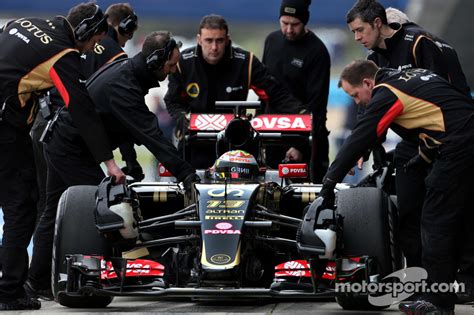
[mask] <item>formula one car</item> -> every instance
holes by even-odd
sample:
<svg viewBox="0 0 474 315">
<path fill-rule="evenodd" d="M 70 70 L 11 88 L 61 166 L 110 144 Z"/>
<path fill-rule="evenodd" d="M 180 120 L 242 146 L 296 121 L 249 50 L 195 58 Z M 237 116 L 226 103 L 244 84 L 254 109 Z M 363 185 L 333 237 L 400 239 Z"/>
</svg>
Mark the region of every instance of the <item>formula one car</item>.
<svg viewBox="0 0 474 315">
<path fill-rule="evenodd" d="M 250 105 L 238 103 L 233 115 L 195 115 L 191 120 L 189 140 L 216 141 L 223 153 L 211 168 L 199 171 L 202 182 L 194 184 L 191 193 L 185 192 L 180 184 L 168 181 L 114 185 L 112 178 L 105 179 L 99 186 L 73 186 L 61 196 L 56 222 L 53 255 L 53 292 L 58 303 L 70 307 L 106 307 L 115 296 L 189 297 L 194 299 L 317 298 L 335 296 L 339 304 L 345 309 L 360 309 L 371 308 L 366 295 L 335 292 L 335 282 L 373 282 L 401 267 L 402 259 L 393 237 L 395 214 L 394 202 L 387 189 L 391 175 L 390 166 L 383 165 L 363 181 L 362 188 L 342 184 L 337 186 L 337 203 L 335 209 L 320 209 L 322 199 L 317 197 L 322 185 L 294 182 L 294 178 L 308 177 L 305 164 L 281 164 L 278 170 L 266 169 L 260 150 L 266 142 L 279 143 L 311 142 L 311 117 L 307 115 L 267 115 L 254 117 L 242 114 L 242 110 Z"/>
</svg>

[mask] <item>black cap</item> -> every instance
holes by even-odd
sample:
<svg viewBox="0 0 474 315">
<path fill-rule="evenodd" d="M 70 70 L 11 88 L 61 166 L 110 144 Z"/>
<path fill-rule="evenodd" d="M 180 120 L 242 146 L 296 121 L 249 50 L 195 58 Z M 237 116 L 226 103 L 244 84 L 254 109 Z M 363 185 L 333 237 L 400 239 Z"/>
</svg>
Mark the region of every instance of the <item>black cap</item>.
<svg viewBox="0 0 474 315">
<path fill-rule="evenodd" d="M 305 26 L 309 19 L 309 5 L 311 4 L 311 0 L 282 0 L 280 11 L 280 17 L 285 15 L 286 16 L 292 16 L 299 19 Z"/>
</svg>

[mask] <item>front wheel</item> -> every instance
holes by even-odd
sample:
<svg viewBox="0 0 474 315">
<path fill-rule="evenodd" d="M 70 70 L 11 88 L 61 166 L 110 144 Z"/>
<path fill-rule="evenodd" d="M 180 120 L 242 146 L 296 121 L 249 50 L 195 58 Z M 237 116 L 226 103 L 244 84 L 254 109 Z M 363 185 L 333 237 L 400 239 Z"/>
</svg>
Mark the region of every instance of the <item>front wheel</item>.
<svg viewBox="0 0 474 315">
<path fill-rule="evenodd" d="M 113 297 L 107 296 L 85 295 L 77 295 L 66 293 L 67 279 L 67 272 L 66 255 L 77 254 L 87 255 L 110 256 L 111 252 L 111 247 L 105 239 L 99 234 L 95 225 L 94 211 L 96 206 L 96 198 L 97 186 L 73 186 L 66 190 L 62 195 L 59 202 L 55 228 L 53 248 L 53 266 L 52 271 L 53 293 L 57 302 L 64 306 L 74 308 L 103 308 L 112 303 Z"/>
</svg>

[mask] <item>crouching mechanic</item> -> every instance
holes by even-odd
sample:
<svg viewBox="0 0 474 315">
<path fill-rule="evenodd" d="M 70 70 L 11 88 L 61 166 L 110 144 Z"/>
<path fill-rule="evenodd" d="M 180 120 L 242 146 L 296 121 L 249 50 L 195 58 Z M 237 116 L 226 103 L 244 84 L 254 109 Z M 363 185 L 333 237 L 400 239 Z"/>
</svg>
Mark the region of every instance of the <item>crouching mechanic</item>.
<svg viewBox="0 0 474 315">
<path fill-rule="evenodd" d="M 192 183 L 200 180 L 194 169 L 187 163 L 181 159 L 175 147 L 162 135 L 157 118 L 148 108 L 144 98 L 150 88 L 159 87 L 159 81 L 165 80 L 168 74 L 175 71 L 180 54 L 177 44 L 168 32 L 154 32 L 146 37 L 141 52 L 129 59 L 120 60 L 102 68 L 87 81 L 88 90 L 106 127 L 108 136 L 114 149 L 126 141 L 145 145 L 166 168 L 170 170 L 177 179 L 183 182 L 186 191 L 190 191 Z M 45 150 L 48 167 L 47 196 L 47 205 L 40 224 L 36 231 L 34 252 L 29 280 L 41 288 L 49 285 L 51 277 L 52 245 L 56 210 L 61 194 L 69 187 L 75 185 L 98 185 L 104 177 L 104 174 L 79 136 L 78 131 L 67 112 L 60 111 L 50 139 L 47 141 Z"/>
<path fill-rule="evenodd" d="M 110 175 L 116 176 L 118 181 L 123 182 L 125 176 L 115 163 L 105 130 L 84 85 L 80 83 L 81 76 L 79 52 L 89 51 L 105 35 L 106 25 L 106 18 L 98 6 L 93 3 L 77 5 L 69 11 L 67 18 L 59 17 L 47 20 L 36 18 L 20 18 L 9 23 L 0 35 L 0 199 L 5 220 L 2 244 L 0 251 L 2 274 L 0 278 L 0 310 L 38 309 L 41 305 L 39 301 L 26 296 L 23 285 L 27 276 L 28 264 L 27 247 L 35 227 L 37 195 L 36 191 L 35 168 L 29 131 L 37 113 L 38 107 L 38 95 L 55 86 L 60 91 L 72 120 L 78 126 L 78 136 L 90 151 L 95 163 L 104 162 Z"/>
<path fill-rule="evenodd" d="M 454 283 L 464 236 L 463 226 L 470 211 L 468 197 L 473 195 L 474 189 L 469 180 L 474 176 L 474 108 L 468 98 L 435 73 L 422 69 L 397 70 L 377 67 L 372 61 L 360 60 L 350 64 L 343 70 L 339 84 L 358 104 L 368 107 L 351 134 L 346 140 L 326 174 L 320 196 L 324 198 L 323 206 L 334 207 L 334 186 L 340 182 L 362 154 L 383 137 L 389 127 L 407 141 L 420 141 L 420 157 L 431 163 L 431 168 L 425 180 L 426 190 L 421 220 L 422 250 L 422 266 L 428 271 L 428 284 Z M 431 291 L 414 301 L 401 303 L 399 307 L 401 311 L 410 314 L 454 314 L 455 293 L 435 293 Z M 472 244 L 464 250 L 472 251 Z"/>
</svg>

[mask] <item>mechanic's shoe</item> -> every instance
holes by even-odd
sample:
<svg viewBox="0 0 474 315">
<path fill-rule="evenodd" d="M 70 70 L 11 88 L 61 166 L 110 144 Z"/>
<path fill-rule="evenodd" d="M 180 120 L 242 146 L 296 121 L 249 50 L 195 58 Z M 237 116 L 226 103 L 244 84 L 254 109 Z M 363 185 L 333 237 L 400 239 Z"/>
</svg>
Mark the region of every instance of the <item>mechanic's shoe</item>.
<svg viewBox="0 0 474 315">
<path fill-rule="evenodd" d="M 23 286 L 26 293 L 30 298 L 36 299 L 40 299 L 46 301 L 50 301 L 54 300 L 54 296 L 53 296 L 51 288 L 45 289 L 35 289 L 28 279 Z"/>
<path fill-rule="evenodd" d="M 451 309 L 442 308 L 435 305 L 430 302 L 423 300 L 415 300 L 417 301 L 401 302 L 399 305 L 399 310 L 403 313 L 410 315 L 454 315 L 454 307 Z"/>
<path fill-rule="evenodd" d="M 37 310 L 41 308 L 41 302 L 36 299 L 27 296 L 24 297 L 15 299 L 15 300 L 10 301 L 6 302 L 0 302 L 0 311 L 7 310 Z"/>
</svg>

